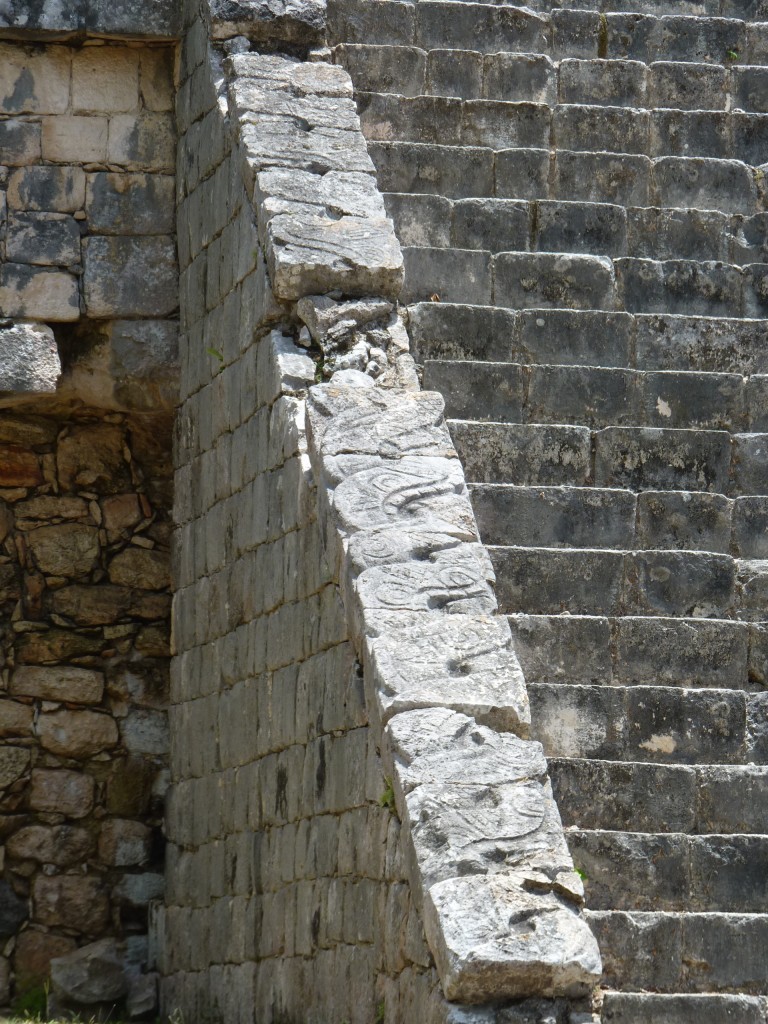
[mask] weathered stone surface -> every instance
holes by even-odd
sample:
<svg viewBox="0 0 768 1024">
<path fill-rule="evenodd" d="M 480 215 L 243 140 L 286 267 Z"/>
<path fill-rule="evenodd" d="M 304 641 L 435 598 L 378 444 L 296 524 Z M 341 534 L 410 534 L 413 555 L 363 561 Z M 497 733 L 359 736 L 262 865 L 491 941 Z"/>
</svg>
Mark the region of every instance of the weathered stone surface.
<svg viewBox="0 0 768 1024">
<path fill-rule="evenodd" d="M 132 617 L 148 620 L 166 619 L 170 608 L 170 596 L 159 595 L 117 586 L 87 584 L 64 587 L 55 591 L 51 596 L 51 607 L 58 614 L 72 619 L 76 624 L 85 626 L 106 625 Z"/>
<path fill-rule="evenodd" d="M 79 819 L 89 814 L 93 806 L 95 785 L 93 778 L 80 772 L 65 770 L 34 769 L 32 773 L 32 783 L 29 795 L 30 809 L 46 812 L 59 813 L 75 819 Z"/>
<path fill-rule="evenodd" d="M 62 756 L 76 758 L 87 758 L 116 745 L 118 741 L 118 731 L 114 719 L 108 715 L 86 710 L 79 711 L 60 710 L 52 712 L 44 712 L 38 720 L 37 730 L 42 746 L 51 752 Z"/>
<path fill-rule="evenodd" d="M 93 852 L 94 842 L 90 832 L 83 828 L 74 826 L 56 826 L 52 828 L 32 825 L 21 829 L 13 834 L 6 842 L 6 849 L 9 856 L 18 859 L 27 859 L 63 867 L 82 864 Z"/>
<path fill-rule="evenodd" d="M 32 731 L 33 708 L 27 705 L 8 700 L 0 700 L 0 737 L 27 735 Z"/>
<path fill-rule="evenodd" d="M 277 168 L 289 169 L 323 175 L 329 172 L 352 172 L 372 174 L 374 169 L 362 135 L 356 132 L 335 129 L 315 128 L 305 132 L 289 118 L 275 118 L 270 126 L 242 123 L 239 130 L 241 140 L 244 146 L 248 165 L 254 175 L 263 170 Z"/>
<path fill-rule="evenodd" d="M 162 590 L 170 585 L 168 553 L 155 549 L 147 549 L 132 546 L 127 548 L 113 559 L 109 566 L 109 578 L 112 583 L 124 586 L 152 590 Z"/>
<path fill-rule="evenodd" d="M 162 711 L 140 709 L 133 711 L 120 721 L 121 740 L 130 753 L 157 755 L 167 754 L 169 747 L 169 728 L 167 715 Z"/>
<path fill-rule="evenodd" d="M 152 171 L 162 173 L 173 173 L 175 168 L 175 124 L 171 113 L 151 111 L 141 111 L 137 114 L 116 114 L 111 117 L 108 145 L 108 161 L 131 171 Z"/>
<path fill-rule="evenodd" d="M 59 115 L 44 119 L 42 131 L 42 151 L 44 160 L 61 163 L 66 162 L 102 163 L 106 161 L 109 123 L 107 117 Z"/>
<path fill-rule="evenodd" d="M 309 433 L 323 457 L 352 453 L 376 455 L 389 458 L 405 455 L 418 455 L 449 458 L 456 454 L 443 418 L 444 404 L 443 397 L 435 392 L 406 393 L 351 387 L 331 383 L 311 388 L 307 408 Z"/>
<path fill-rule="evenodd" d="M 11 43 L 1 43 L 0 48 L 0 112 L 15 114 L 60 114 L 66 111 L 69 94 L 70 57 L 66 47 L 53 47 L 47 50 L 28 51 Z"/>
<path fill-rule="evenodd" d="M 90 230 L 96 233 L 112 235 L 168 235 L 174 231 L 174 178 L 168 175 L 152 174 L 127 174 L 98 172 L 87 175 L 86 206 Z"/>
<path fill-rule="evenodd" d="M 16 214 L 9 217 L 6 247 L 6 255 L 10 262 L 35 265 L 72 267 L 80 263 L 80 231 L 77 220 L 67 214 L 29 212 Z"/>
<path fill-rule="evenodd" d="M 318 216 L 303 216 L 277 215 L 267 227 L 268 247 L 267 258 L 272 286 L 277 297 L 290 300 L 310 294 L 338 289 L 350 295 L 380 294 L 396 298 L 403 282 L 403 264 L 402 255 L 390 220 L 344 216 L 337 220 Z"/>
<path fill-rule="evenodd" d="M 28 927 L 17 936 L 14 954 L 14 968 L 16 973 L 17 991 L 23 992 L 47 981 L 49 977 L 51 959 L 71 953 L 76 947 L 76 941 L 71 938 Z"/>
<path fill-rule="evenodd" d="M 33 918 L 36 922 L 50 926 L 64 927 L 83 934 L 96 934 L 104 928 L 109 916 L 109 901 L 100 879 L 92 876 L 74 875 L 46 876 L 40 875 L 35 878 L 32 890 Z"/>
<path fill-rule="evenodd" d="M 325 173 L 314 173 L 303 170 L 274 167 L 260 172 L 255 175 L 254 199 L 262 229 L 270 219 L 278 214 L 291 214 L 300 209 L 304 212 L 328 216 L 350 216 L 364 218 L 382 219 L 386 217 L 386 211 L 374 177 L 367 173 L 336 170 Z"/>
<path fill-rule="evenodd" d="M 577 995 L 588 991 L 601 975 L 601 963 L 597 944 L 585 921 L 553 895 L 532 894 L 521 890 L 515 881 L 499 875 L 449 879 L 433 886 L 425 896 L 424 921 L 428 940 L 434 953 L 446 998 L 461 1002 L 482 1002 L 491 994 L 499 999 L 558 993 Z"/>
<path fill-rule="evenodd" d="M 11 444 L 0 444 L 0 486 L 12 488 L 17 487 L 33 487 L 43 483 L 43 478 L 39 461 L 35 454 L 20 446 Z"/>
<path fill-rule="evenodd" d="M 30 752 L 22 747 L 3 746 L 0 750 L 0 789 L 4 789 L 11 785 L 24 774 L 30 763 Z"/>
<path fill-rule="evenodd" d="M 116 1001 L 126 994 L 128 986 L 123 960 L 117 941 L 113 938 L 106 938 L 90 944 L 74 952 L 51 961 L 51 981 L 53 993 L 68 1002 L 88 1005 Z"/>
<path fill-rule="evenodd" d="M 11 327 L 0 330 L 0 391 L 45 393 L 55 391 L 61 368 L 57 346 L 51 329 L 42 324 L 16 324 Z"/>
<path fill-rule="evenodd" d="M 5 263 L 0 266 L 0 310 L 3 315 L 21 319 L 34 318 L 55 322 L 70 322 L 78 319 L 80 315 L 80 304 L 77 280 L 73 275 L 64 271 L 35 267 L 24 264 Z"/>
<path fill-rule="evenodd" d="M 119 493 L 130 489 L 131 480 L 125 454 L 123 433 L 119 427 L 103 423 L 103 425 L 75 426 L 60 440 L 57 449 L 57 470 L 62 486 L 67 490 L 95 489 L 104 494 Z"/>
<path fill-rule="evenodd" d="M 495 728 L 526 735 L 530 718 L 525 683 L 512 647 L 508 626 L 503 619 L 474 617 L 453 614 L 449 616 L 415 615 L 399 629 L 394 629 L 379 637 L 366 639 L 366 685 L 371 687 L 369 706 L 377 707 L 382 724 L 398 713 L 424 707 L 440 707 L 463 713 Z"/>
<path fill-rule="evenodd" d="M 81 167 L 69 166 L 57 167 L 38 165 L 18 169 L 11 174 L 8 183 L 8 205 L 10 210 L 29 210 L 47 212 L 74 213 L 83 209 L 85 202 L 85 174 Z"/>
<path fill-rule="evenodd" d="M 0 150 L 3 154 L 3 163 L 7 166 L 16 166 L 33 164 L 41 159 L 41 131 L 39 123 L 13 119 L 0 121 Z"/>
<path fill-rule="evenodd" d="M 140 874 L 125 874 L 113 891 L 113 895 L 120 901 L 133 907 L 146 907 L 150 901 L 163 897 L 165 885 L 164 875 L 148 872 Z"/>
<path fill-rule="evenodd" d="M 60 666 L 47 668 L 34 666 L 24 666 L 16 669 L 11 678 L 8 692 L 16 696 L 30 696 L 45 700 L 62 701 L 73 703 L 99 703 L 103 694 L 104 684 L 103 672 L 69 666 Z"/>
<path fill-rule="evenodd" d="M 41 571 L 53 576 L 82 577 L 91 572 L 98 563 L 100 551 L 97 528 L 75 523 L 66 523 L 61 525 L 42 527 L 29 533 L 28 540 L 35 562 Z"/>
<path fill-rule="evenodd" d="M 119 237 L 93 236 L 84 241 L 84 290 L 87 313 L 92 317 L 117 318 L 127 316 L 161 317 L 172 313 L 178 306 L 178 272 L 173 239 L 165 236 L 149 237 Z"/>
<path fill-rule="evenodd" d="M 117 866 L 134 866 L 146 863 L 149 859 L 152 833 L 149 827 L 140 822 L 127 819 L 109 819 L 102 827 L 99 838 L 98 849 L 100 860 L 107 864 Z"/>
<path fill-rule="evenodd" d="M 291 44 L 308 47 L 321 44 L 324 40 L 326 5 L 325 0 L 208 0 L 211 22 L 211 32 L 214 39 L 226 39 L 241 35 L 258 44 L 271 43 Z"/>
</svg>

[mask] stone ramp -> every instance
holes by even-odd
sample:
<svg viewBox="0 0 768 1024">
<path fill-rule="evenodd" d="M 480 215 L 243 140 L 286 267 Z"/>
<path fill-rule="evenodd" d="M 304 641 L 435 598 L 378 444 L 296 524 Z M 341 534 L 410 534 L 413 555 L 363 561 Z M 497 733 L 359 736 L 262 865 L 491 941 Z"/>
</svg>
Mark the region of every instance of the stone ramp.
<svg viewBox="0 0 768 1024">
<path fill-rule="evenodd" d="M 766 193 L 768 24 L 760 4 L 577 2 L 578 9 L 437 2 L 344 3 L 329 5 L 334 59 L 349 70 L 379 183 L 403 247 L 411 340 L 425 386 L 443 393 L 452 436 L 466 472 L 478 525 L 494 566 L 500 610 L 507 615 L 529 688 L 534 735 L 544 744 L 572 854 L 585 879 L 589 917 L 604 956 L 603 1022 L 763 1022 L 767 1019 L 765 955 L 765 721 L 766 419 Z"/>
</svg>

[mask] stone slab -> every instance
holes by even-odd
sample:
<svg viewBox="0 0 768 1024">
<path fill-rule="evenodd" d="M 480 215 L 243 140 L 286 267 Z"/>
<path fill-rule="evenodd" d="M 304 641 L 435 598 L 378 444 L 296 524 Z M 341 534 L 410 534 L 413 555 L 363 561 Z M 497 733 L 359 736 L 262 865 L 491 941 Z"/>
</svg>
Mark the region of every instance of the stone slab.
<svg viewBox="0 0 768 1024">
<path fill-rule="evenodd" d="M 45 325 L 20 323 L 0 330 L 0 391 L 15 392 L 51 393 L 55 391 L 61 371 L 61 365 L 55 339 L 52 330 Z"/>
</svg>

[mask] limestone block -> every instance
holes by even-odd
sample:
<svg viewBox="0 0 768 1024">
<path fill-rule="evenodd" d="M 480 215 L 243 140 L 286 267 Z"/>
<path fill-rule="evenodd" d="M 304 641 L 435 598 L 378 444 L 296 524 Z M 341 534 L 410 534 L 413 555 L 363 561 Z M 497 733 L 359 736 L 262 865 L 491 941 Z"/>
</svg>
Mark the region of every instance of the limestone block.
<svg viewBox="0 0 768 1024">
<path fill-rule="evenodd" d="M 85 8 L 85 27 L 89 34 L 108 34 L 112 36 L 171 40 L 178 36 L 180 28 L 180 6 L 171 0 L 84 0 Z"/>
<path fill-rule="evenodd" d="M 77 278 L 67 272 L 33 267 L 22 264 L 7 263 L 0 266 L 0 313 L 11 317 L 35 319 L 56 322 L 71 322 L 80 318 L 80 304 Z"/>
<path fill-rule="evenodd" d="M 33 721 L 33 709 L 26 705 L 3 699 L 0 703 L 0 736 L 4 737 L 13 736 L 22 736 L 31 734 Z"/>
<path fill-rule="evenodd" d="M 49 827 L 33 825 L 19 829 L 8 838 L 6 845 L 8 856 L 22 860 L 33 860 L 43 864 L 51 864 L 62 867 L 80 864 L 93 854 L 94 842 L 90 832 L 85 828 L 68 825 Z"/>
<path fill-rule="evenodd" d="M 37 50 L 28 50 L 14 43 L 0 43 L 0 112 L 10 114 L 62 114 L 68 109 L 70 90 L 70 51 L 67 47 L 55 46 Z"/>
<path fill-rule="evenodd" d="M 284 392 L 296 392 L 303 391 L 315 380 L 316 368 L 315 363 L 308 355 L 305 349 L 295 345 L 292 338 L 284 336 L 280 330 L 273 330 L 269 336 L 269 342 L 271 354 L 271 359 L 277 377 L 276 388 Z"/>
<path fill-rule="evenodd" d="M 150 858 L 152 833 L 151 829 L 142 823 L 128 819 L 110 819 L 102 825 L 98 845 L 99 858 L 104 863 L 116 866 L 134 866 L 146 863 Z"/>
<path fill-rule="evenodd" d="M 265 238 L 268 221 L 279 214 L 348 216 L 382 219 L 386 217 L 386 210 L 374 177 L 367 173 L 334 171 L 321 174 L 298 170 L 287 170 L 276 167 L 256 173 L 254 192 L 254 204 L 258 213 L 261 235 Z"/>
<path fill-rule="evenodd" d="M 348 453 L 378 455 L 388 458 L 417 455 L 444 458 L 455 457 L 455 450 L 443 418 L 444 400 L 437 392 L 406 393 L 370 388 L 365 389 L 332 383 L 312 387 L 307 402 L 308 428 L 313 444 L 323 458 Z"/>
<path fill-rule="evenodd" d="M 153 111 L 172 111 L 174 107 L 173 57 L 171 52 L 167 49 L 146 49 L 140 52 L 140 94 L 145 109 Z"/>
<path fill-rule="evenodd" d="M 279 43 L 307 47 L 321 45 L 324 41 L 326 6 L 325 0 L 208 0 L 211 22 L 211 34 L 214 39 L 226 39 L 240 35 L 260 44 L 269 43 Z"/>
<path fill-rule="evenodd" d="M 122 166 L 127 170 L 150 171 L 170 173 L 175 171 L 176 136 L 173 116 L 166 112 L 143 111 L 138 114 L 117 114 L 110 119 L 108 146 L 108 162 Z"/>
<path fill-rule="evenodd" d="M 293 300 L 308 294 L 338 290 L 350 295 L 380 294 L 395 299 L 401 288 L 404 274 L 402 254 L 390 220 L 350 217 L 335 219 L 319 216 L 293 216 L 282 214 L 273 218 L 267 228 L 267 259 L 272 287 L 278 298 Z"/>
<path fill-rule="evenodd" d="M 225 62 L 225 68 L 233 78 L 251 78 L 262 79 L 270 88 L 283 87 L 290 89 L 295 95 L 309 95 L 329 97 L 353 97 L 354 91 L 352 81 L 347 71 L 341 66 L 323 62 L 308 62 L 276 54 L 252 53 L 243 53 L 229 56 Z"/>
<path fill-rule="evenodd" d="M 30 754 L 28 750 L 22 747 L 3 746 L 0 750 L 0 789 L 5 789 L 22 777 L 29 767 L 30 759 Z"/>
<path fill-rule="evenodd" d="M 304 95 L 298 95 L 288 86 L 274 87 L 272 83 L 256 78 L 237 78 L 229 85 L 229 107 L 231 116 L 239 121 L 257 125 L 267 123 L 276 116 L 302 120 L 308 128 L 320 127 L 351 131 L 360 131 L 360 123 L 355 102 L 351 97 Z"/>
<path fill-rule="evenodd" d="M 427 707 L 452 709 L 498 729 L 526 735 L 530 724 L 530 713 L 524 678 L 512 646 L 509 629 L 504 618 L 462 615 L 422 615 L 404 616 L 400 628 L 392 628 L 382 635 L 365 639 L 364 668 L 369 707 L 376 708 L 382 725 L 401 712 Z M 455 724 L 455 719 L 447 719 L 448 727 Z M 454 751 L 453 742 L 444 749 Z"/>
<path fill-rule="evenodd" d="M 490 876 L 477 875 L 451 879 L 435 884 L 425 896 L 424 917 L 425 931 L 436 961 L 445 997 L 450 1000 L 469 1003 L 544 995 L 584 995 L 600 980 L 601 962 L 596 941 L 584 920 L 552 894 L 543 895 L 523 892 L 514 881 L 497 874 Z"/>
<path fill-rule="evenodd" d="M 107 155 L 108 121 L 107 117 L 59 115 L 45 118 L 42 124 L 42 152 L 44 160 L 56 163 L 72 163 L 78 161 L 85 163 L 104 163 Z"/>
<path fill-rule="evenodd" d="M 59 813 L 75 819 L 82 818 L 89 814 L 93 806 L 95 785 L 92 777 L 81 772 L 62 770 L 35 769 L 32 773 L 32 782 L 29 798 L 30 809 L 37 811 Z"/>
<path fill-rule="evenodd" d="M 120 721 L 120 729 L 122 741 L 130 753 L 139 754 L 164 755 L 168 753 L 169 747 L 169 730 L 167 714 L 163 711 L 159 711 L 142 709 L 133 711 Z"/>
<path fill-rule="evenodd" d="M 104 928 L 109 918 L 109 903 L 100 879 L 89 876 L 68 875 L 52 876 L 38 875 L 34 880 L 32 887 L 33 919 L 43 925 L 63 927 L 83 934 L 97 934 Z"/>
<path fill-rule="evenodd" d="M 85 174 L 81 167 L 67 166 L 56 167 L 42 166 L 31 166 L 18 169 L 12 172 L 9 178 L 7 199 L 9 210 L 32 210 L 52 212 L 73 213 L 83 209 L 85 202 Z"/>
<path fill-rule="evenodd" d="M 178 307 L 178 270 L 175 257 L 174 238 L 165 236 L 135 238 L 93 236 L 84 240 L 84 282 L 85 302 L 88 315 L 93 317 L 154 316 L 166 316 Z"/>
<path fill-rule="evenodd" d="M 41 159 L 41 127 L 39 123 L 10 119 L 0 121 L 0 151 L 2 155 L 2 161 L 5 166 L 21 166 L 35 163 Z"/>
<path fill-rule="evenodd" d="M 86 197 L 85 204 L 89 228 L 92 233 L 108 235 L 167 235 L 173 233 L 175 220 L 174 213 L 175 189 L 173 176 L 150 174 L 125 174 L 98 172 L 87 175 Z"/>
<path fill-rule="evenodd" d="M 84 710 L 72 711 L 64 709 L 52 712 L 45 712 L 39 716 L 37 723 L 37 733 L 44 748 L 63 757 L 80 758 L 87 758 L 115 746 L 118 741 L 118 731 L 114 720 L 110 715 Z"/>
<path fill-rule="evenodd" d="M 15 392 L 55 392 L 61 368 L 57 346 L 51 329 L 44 325 L 28 324 L 16 324 L 10 328 L 0 329 L 0 391 Z"/>
<path fill-rule="evenodd" d="M 54 996 L 69 1002 L 88 1005 L 118 1000 L 127 993 L 128 985 L 124 964 L 117 942 L 114 938 L 106 938 L 90 944 L 63 957 L 56 958 L 51 961 L 51 985 Z"/>
<path fill-rule="evenodd" d="M 9 686 L 9 692 L 15 696 L 29 696 L 44 700 L 63 701 L 70 703 L 100 703 L 104 687 L 104 674 L 94 670 L 69 666 L 44 667 L 40 666 L 21 666 L 14 670 Z"/>
<path fill-rule="evenodd" d="M 97 566 L 100 550 L 97 528 L 77 523 L 65 523 L 58 525 L 42 527 L 30 532 L 27 538 L 35 563 L 41 572 L 55 576 L 80 577 L 87 575 Z"/>
<path fill-rule="evenodd" d="M 78 222 L 70 215 L 53 213 L 13 213 L 8 222 L 6 245 L 6 255 L 10 263 L 70 267 L 80 263 L 80 244 L 81 236 Z"/>
<path fill-rule="evenodd" d="M 288 118 L 274 118 L 271 126 L 263 123 L 258 126 L 247 123 L 239 124 L 239 135 L 244 147 L 247 164 L 253 174 L 264 169 L 278 167 L 295 169 L 316 174 L 324 174 L 330 171 L 374 174 L 374 170 L 362 133 L 328 128 L 314 128 L 306 132 L 295 122 Z"/>
<path fill-rule="evenodd" d="M 133 907 L 145 907 L 153 900 L 162 898 L 165 886 L 164 876 L 160 874 L 147 872 L 148 873 L 124 875 L 113 890 L 113 896 L 119 901 Z"/>
<path fill-rule="evenodd" d="M 116 113 L 137 110 L 139 102 L 139 50 L 118 46 L 97 46 L 91 45 L 74 52 L 72 62 L 72 108 L 75 113 L 95 112 Z"/>
</svg>

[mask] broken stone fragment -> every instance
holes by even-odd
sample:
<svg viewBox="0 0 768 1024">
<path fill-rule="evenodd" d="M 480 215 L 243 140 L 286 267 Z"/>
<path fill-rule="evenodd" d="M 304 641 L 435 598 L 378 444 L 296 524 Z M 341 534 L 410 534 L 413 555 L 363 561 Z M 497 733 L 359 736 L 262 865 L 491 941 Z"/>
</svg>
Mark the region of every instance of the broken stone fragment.
<svg viewBox="0 0 768 1024">
<path fill-rule="evenodd" d="M 128 984 L 123 957 L 117 939 L 105 938 L 81 948 L 74 952 L 51 961 L 51 984 L 54 995 L 64 1003 L 89 1005 L 118 1001 L 128 992 Z"/>
<path fill-rule="evenodd" d="M 0 330 L 0 391 L 19 393 L 54 393 L 61 373 L 61 365 L 57 347 L 52 330 L 43 324 L 29 323 L 18 323 Z"/>
<path fill-rule="evenodd" d="M 326 9 L 325 0 L 208 0 L 212 38 L 220 40 L 240 35 L 255 43 L 280 43 L 306 47 L 320 45 L 324 40 Z"/>
</svg>

